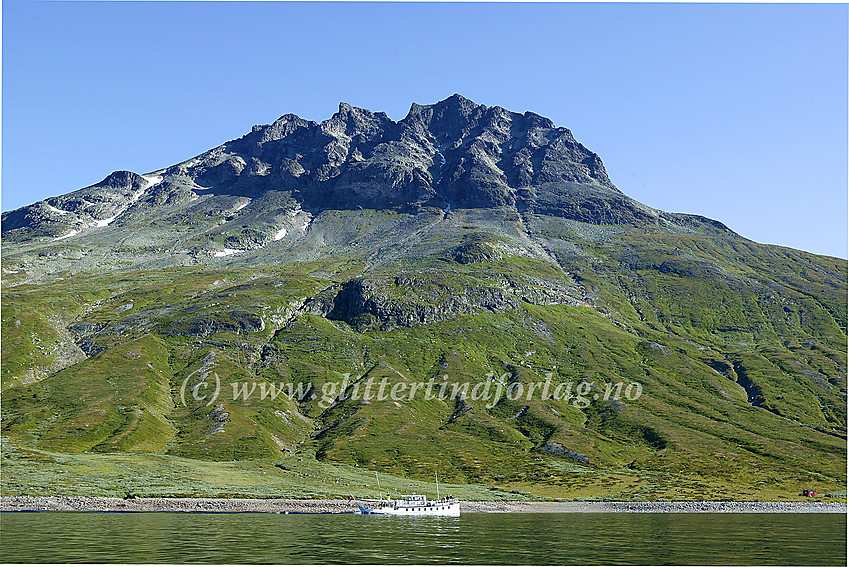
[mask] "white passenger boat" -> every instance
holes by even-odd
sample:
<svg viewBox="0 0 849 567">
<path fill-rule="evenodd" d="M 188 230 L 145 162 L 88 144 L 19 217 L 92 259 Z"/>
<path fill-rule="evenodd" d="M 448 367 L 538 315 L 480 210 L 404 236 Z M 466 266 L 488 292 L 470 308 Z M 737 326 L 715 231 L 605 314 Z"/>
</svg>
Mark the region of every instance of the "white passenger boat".
<svg viewBox="0 0 849 567">
<path fill-rule="evenodd" d="M 439 489 L 438 478 L 435 474 L 437 494 L 437 500 L 427 500 L 426 495 L 404 495 L 397 499 L 386 499 L 357 501 L 358 514 L 369 515 L 420 516 L 449 516 L 458 517 L 460 513 L 460 504 L 459 500 L 450 496 L 439 498 Z M 379 492 L 379 478 L 376 474 Z"/>
<path fill-rule="evenodd" d="M 386 515 L 405 516 L 409 515 L 448 516 L 458 517 L 460 513 L 460 505 L 459 500 L 455 498 L 445 497 L 434 500 L 427 500 L 424 495 L 405 495 L 397 499 L 367 501 L 357 502 L 360 514 L 375 515 Z"/>
</svg>

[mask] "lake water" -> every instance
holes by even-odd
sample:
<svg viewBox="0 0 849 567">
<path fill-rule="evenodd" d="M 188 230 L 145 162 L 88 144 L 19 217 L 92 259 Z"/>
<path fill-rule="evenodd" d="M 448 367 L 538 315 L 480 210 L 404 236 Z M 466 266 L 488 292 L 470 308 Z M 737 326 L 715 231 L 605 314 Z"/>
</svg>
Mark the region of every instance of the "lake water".
<svg viewBox="0 0 849 567">
<path fill-rule="evenodd" d="M 458 518 L 423 517 L 419 518 L 361 516 L 348 514 L 322 515 L 141 513 L 47 513 L 0 513 L 0 562 L 172 563 L 283 564 L 314 563 L 424 564 L 429 563 L 519 564 L 629 564 L 846 565 L 846 516 L 841 514 L 626 514 L 600 513 L 560 514 L 465 514 Z"/>
</svg>

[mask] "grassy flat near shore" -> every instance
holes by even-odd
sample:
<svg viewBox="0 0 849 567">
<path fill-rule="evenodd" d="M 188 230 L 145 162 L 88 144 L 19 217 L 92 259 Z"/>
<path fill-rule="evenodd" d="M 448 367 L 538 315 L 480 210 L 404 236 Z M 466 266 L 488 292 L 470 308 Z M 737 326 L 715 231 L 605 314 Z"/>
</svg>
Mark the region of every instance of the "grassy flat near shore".
<svg viewBox="0 0 849 567">
<path fill-rule="evenodd" d="M 157 454 L 67 454 L 4 446 L 0 463 L 3 473 L 2 496 L 55 496 L 218 498 L 346 498 L 350 495 L 360 498 L 374 497 L 378 492 L 374 472 L 350 466 L 321 463 L 305 452 L 303 456 L 293 455 L 284 460 L 261 459 L 237 462 L 209 462 Z M 719 483 L 704 479 L 635 474 L 629 471 L 600 471 L 572 465 L 568 475 L 574 482 L 567 486 L 548 483 L 516 483 L 490 487 L 440 482 L 440 493 L 449 493 L 466 501 L 565 500 L 645 501 L 666 500 L 713 501 L 811 501 L 800 494 L 790 494 L 786 487 L 766 487 L 760 491 L 730 493 Z M 437 494 L 435 483 L 412 480 L 388 474 L 380 474 L 381 492 L 394 494 L 415 493 Z M 846 501 L 846 491 L 838 489 L 832 492 L 822 491 L 817 501 Z"/>
</svg>

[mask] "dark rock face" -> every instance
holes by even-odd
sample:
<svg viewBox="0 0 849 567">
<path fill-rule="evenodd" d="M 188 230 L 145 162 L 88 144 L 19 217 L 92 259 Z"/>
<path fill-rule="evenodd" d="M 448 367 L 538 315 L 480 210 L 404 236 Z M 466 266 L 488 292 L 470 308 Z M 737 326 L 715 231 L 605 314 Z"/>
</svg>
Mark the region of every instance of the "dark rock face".
<svg viewBox="0 0 849 567">
<path fill-rule="evenodd" d="M 57 235 L 51 229 L 53 225 L 57 224 L 51 216 L 50 211 L 44 202 L 40 202 L 35 204 L 4 213 L 2 216 L 2 229 L 4 238 L 13 231 L 18 230 L 27 230 L 27 236 L 31 237 L 52 236 Z"/>
<path fill-rule="evenodd" d="M 405 137 L 426 151 L 429 143 L 438 159 L 433 161 L 440 176 L 430 184 L 434 192 L 457 208 L 509 206 L 531 199 L 521 189 L 548 183 L 568 183 L 592 186 L 614 194 L 618 192 L 609 180 L 599 157 L 576 142 L 569 130 L 554 127 L 550 120 L 531 113 L 517 114 L 498 107 L 489 108 L 473 103 L 457 94 L 444 101 L 430 106 L 413 105 L 408 115 L 401 123 Z M 441 165 L 442 155 L 446 162 Z"/>
<path fill-rule="evenodd" d="M 119 170 L 108 175 L 103 181 L 91 187 L 92 188 L 120 189 L 134 191 L 139 189 L 145 184 L 145 180 L 138 174 L 124 170 Z"/>
<path fill-rule="evenodd" d="M 624 223 L 644 221 L 649 217 L 613 186 L 598 155 L 578 143 L 567 128 L 555 128 L 551 121 L 533 113 L 517 114 L 498 107 L 478 105 L 456 94 L 440 103 L 424 106 L 413 104 L 407 116 L 396 124 L 383 113 L 374 113 L 342 103 L 332 118 L 319 124 L 286 114 L 270 126 L 256 127 L 249 135 L 220 147 L 186 172 L 201 185 L 216 190 L 239 187 L 247 194 L 256 194 L 271 188 L 294 191 L 306 207 L 318 209 L 381 208 L 426 204 L 457 208 L 513 207 L 595 223 Z"/>
<path fill-rule="evenodd" d="M 361 278 L 350 281 L 314 299 L 309 311 L 331 319 L 349 323 L 360 331 L 376 328 L 387 330 L 397 327 L 412 327 L 452 319 L 459 316 L 485 312 L 502 313 L 517 309 L 522 301 L 540 305 L 567 304 L 578 305 L 577 291 L 557 282 L 527 277 L 527 281 L 497 280 L 490 285 L 463 280 L 451 280 L 443 274 L 421 273 L 409 273 L 390 278 Z"/>
<path fill-rule="evenodd" d="M 547 442 L 539 447 L 539 451 L 545 453 L 563 457 L 585 465 L 590 465 L 590 460 L 588 456 L 566 448 L 557 443 L 551 442 Z"/>
<path fill-rule="evenodd" d="M 489 287 L 450 287 L 426 277 L 400 276 L 391 281 L 376 279 L 358 279 L 345 283 L 328 305 L 331 309 L 325 314 L 329 319 L 347 322 L 361 331 L 376 327 L 387 330 L 397 327 L 409 327 L 447 320 L 458 316 L 486 311 L 499 313 L 518 308 L 518 300 L 509 293 L 499 288 Z"/>
</svg>

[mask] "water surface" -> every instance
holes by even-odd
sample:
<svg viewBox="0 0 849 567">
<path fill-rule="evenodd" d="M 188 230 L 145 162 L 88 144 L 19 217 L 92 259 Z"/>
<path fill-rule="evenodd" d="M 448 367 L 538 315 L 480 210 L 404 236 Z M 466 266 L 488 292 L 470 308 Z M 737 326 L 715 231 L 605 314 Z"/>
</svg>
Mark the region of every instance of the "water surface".
<svg viewBox="0 0 849 567">
<path fill-rule="evenodd" d="M 0 513 L 0 561 L 15 562 L 298 564 L 311 563 L 427 564 L 436 563 L 582 565 L 590 564 L 777 565 L 846 565 L 846 516 L 841 514 L 658 514 L 653 513 L 503 514 L 465 514 L 458 518 L 423 517 L 419 518 L 331 515 L 120 513 L 47 512 L 47 513 Z"/>
</svg>

